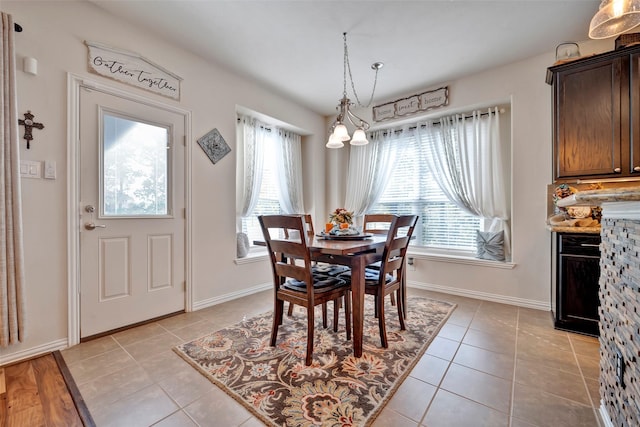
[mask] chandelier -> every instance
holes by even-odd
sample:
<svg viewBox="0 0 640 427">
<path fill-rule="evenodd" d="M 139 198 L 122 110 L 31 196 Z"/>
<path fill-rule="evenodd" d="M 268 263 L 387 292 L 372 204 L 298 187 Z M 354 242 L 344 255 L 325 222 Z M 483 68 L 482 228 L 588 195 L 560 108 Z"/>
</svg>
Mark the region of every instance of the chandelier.
<svg viewBox="0 0 640 427">
<path fill-rule="evenodd" d="M 347 97 L 347 70 L 354 96 L 359 107 L 368 108 L 372 103 L 376 88 L 378 71 L 383 66 L 383 62 L 376 62 L 370 66 L 375 72 L 374 82 L 370 100 L 367 105 L 362 105 L 355 90 L 349 60 L 346 33 L 343 33 L 344 47 L 343 76 L 343 95 L 337 107 L 338 114 L 331 127 L 331 132 L 326 147 L 329 148 L 339 148 L 343 147 L 345 141 L 350 141 L 350 145 L 365 145 L 369 143 L 365 133 L 371 125 L 350 110 L 356 105 Z M 352 136 L 350 136 L 346 125 L 347 121 L 356 128 Z"/>
<path fill-rule="evenodd" d="M 589 37 L 593 39 L 602 39 L 612 37 L 620 34 L 640 25 L 640 0 L 602 0 L 599 9 L 590 22 Z"/>
</svg>

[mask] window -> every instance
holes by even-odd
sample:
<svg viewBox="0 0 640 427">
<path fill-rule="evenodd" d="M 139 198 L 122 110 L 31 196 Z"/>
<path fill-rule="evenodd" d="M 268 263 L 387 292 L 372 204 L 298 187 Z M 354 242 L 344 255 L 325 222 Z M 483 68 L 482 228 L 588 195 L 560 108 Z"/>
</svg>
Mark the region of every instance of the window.
<svg viewBox="0 0 640 427">
<path fill-rule="evenodd" d="M 426 151 L 413 134 L 403 132 L 398 134 L 397 140 L 393 142 L 398 148 L 395 167 L 388 184 L 377 202 L 369 211 L 373 213 L 413 214 L 419 215 L 419 221 L 414 232 L 415 240 L 410 244 L 417 246 L 455 251 L 476 252 L 476 231 L 480 229 L 480 219 L 463 211 L 447 199 L 433 178 L 425 160 Z"/>
<path fill-rule="evenodd" d="M 511 246 L 509 224 L 510 166 L 509 121 L 498 118 L 507 108 L 491 107 L 485 113 L 477 110 L 465 115 L 458 114 L 443 117 L 438 121 L 423 123 L 401 129 L 391 129 L 373 132 L 374 144 L 371 153 L 387 149 L 392 166 L 389 173 L 380 174 L 388 185 L 375 191 L 375 203 L 366 211 L 397 213 L 411 213 L 420 215 L 421 219 L 415 232 L 417 239 L 411 244 L 454 255 L 474 255 L 477 249 L 476 241 L 477 231 L 503 231 L 505 256 L 509 256 Z"/>
<path fill-rule="evenodd" d="M 251 243 L 256 240 L 262 240 L 264 239 L 257 215 L 280 214 L 282 213 L 278 197 L 278 177 L 276 167 L 276 151 L 275 147 L 276 141 L 272 132 L 268 132 L 263 142 L 265 145 L 263 152 L 264 158 L 262 173 L 262 179 L 258 200 L 251 216 L 241 218 L 242 226 L 242 232 L 246 233 Z"/>
<path fill-rule="evenodd" d="M 251 242 L 264 239 L 257 215 L 303 213 L 301 137 L 297 133 L 262 122 L 253 117 L 238 114 L 237 133 L 237 178 L 236 185 L 237 231 L 245 233 Z"/>
</svg>

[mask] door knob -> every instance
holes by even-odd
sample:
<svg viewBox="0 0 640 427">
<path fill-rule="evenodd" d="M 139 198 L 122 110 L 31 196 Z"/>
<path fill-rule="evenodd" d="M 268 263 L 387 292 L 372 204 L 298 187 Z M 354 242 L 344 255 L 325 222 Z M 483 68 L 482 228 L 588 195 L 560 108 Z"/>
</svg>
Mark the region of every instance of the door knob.
<svg viewBox="0 0 640 427">
<path fill-rule="evenodd" d="M 640 166 L 636 166 L 632 169 L 636 172 L 640 172 Z"/>
<path fill-rule="evenodd" d="M 92 222 L 88 222 L 84 225 L 86 230 L 93 230 L 97 228 L 105 228 L 107 227 L 105 224 L 97 225 Z"/>
<path fill-rule="evenodd" d="M 616 173 L 621 173 L 621 168 L 615 168 L 614 171 Z"/>
</svg>

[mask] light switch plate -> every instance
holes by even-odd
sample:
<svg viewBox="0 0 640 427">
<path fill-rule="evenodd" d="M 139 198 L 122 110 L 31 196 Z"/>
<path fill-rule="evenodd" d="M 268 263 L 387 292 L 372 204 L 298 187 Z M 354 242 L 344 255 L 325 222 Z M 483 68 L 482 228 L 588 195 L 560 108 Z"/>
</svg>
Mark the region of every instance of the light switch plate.
<svg viewBox="0 0 640 427">
<path fill-rule="evenodd" d="M 45 161 L 44 164 L 45 164 L 44 169 L 44 178 L 47 179 L 56 179 L 56 162 L 54 161 Z"/>
<path fill-rule="evenodd" d="M 38 179 L 41 178 L 41 162 L 36 161 L 20 160 L 20 173 L 21 177 Z"/>
</svg>

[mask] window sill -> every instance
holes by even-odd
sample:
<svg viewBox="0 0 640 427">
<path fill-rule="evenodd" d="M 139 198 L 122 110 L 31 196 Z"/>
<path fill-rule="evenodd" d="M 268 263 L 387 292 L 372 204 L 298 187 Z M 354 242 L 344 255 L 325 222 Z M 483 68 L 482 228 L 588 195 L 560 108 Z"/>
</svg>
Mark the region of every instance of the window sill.
<svg viewBox="0 0 640 427">
<path fill-rule="evenodd" d="M 409 249 L 407 253 L 407 257 L 416 259 L 443 262 L 487 267 L 505 269 L 512 269 L 517 265 L 510 261 L 499 261 L 479 259 L 469 255 L 456 255 L 440 253 L 427 252 Z"/>
<path fill-rule="evenodd" d="M 255 249 L 251 249 L 249 253 L 246 257 L 242 258 L 238 258 L 234 259 L 235 265 L 240 265 L 259 262 L 268 261 L 268 255 L 265 248 L 257 248 Z"/>
</svg>

